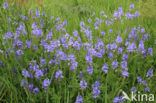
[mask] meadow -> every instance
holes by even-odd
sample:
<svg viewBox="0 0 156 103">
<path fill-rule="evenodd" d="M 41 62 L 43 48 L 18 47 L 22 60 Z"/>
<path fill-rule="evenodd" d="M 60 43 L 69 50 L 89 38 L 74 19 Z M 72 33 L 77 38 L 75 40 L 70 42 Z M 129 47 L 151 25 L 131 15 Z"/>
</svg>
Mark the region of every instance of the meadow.
<svg viewBox="0 0 156 103">
<path fill-rule="evenodd" d="M 5 0 L 1 0 L 0 3 L 0 103 L 156 103 L 155 97 L 156 95 L 156 20 L 156 0 L 39 0 L 38 3 L 32 0 L 30 2 L 26 1 L 24 3 L 10 2 L 10 3 Z M 129 98 L 125 98 L 125 92 Z M 135 98 L 131 97 L 135 94 Z"/>
</svg>

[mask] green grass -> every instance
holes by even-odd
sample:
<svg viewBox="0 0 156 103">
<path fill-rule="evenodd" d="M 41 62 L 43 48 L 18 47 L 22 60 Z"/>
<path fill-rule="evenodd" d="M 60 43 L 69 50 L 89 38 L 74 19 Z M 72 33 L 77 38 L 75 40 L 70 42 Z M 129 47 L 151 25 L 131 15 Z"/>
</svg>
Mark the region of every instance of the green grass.
<svg viewBox="0 0 156 103">
<path fill-rule="evenodd" d="M 34 79 L 27 79 L 35 84 L 35 86 L 39 86 L 40 91 L 36 96 L 32 93 L 20 86 L 21 81 L 24 77 L 23 78 L 22 73 L 23 68 L 28 68 L 31 60 L 36 59 L 38 64 L 41 57 L 51 60 L 47 58 L 48 54 L 44 53 L 44 48 L 40 47 L 38 50 L 34 51 L 32 48 L 23 50 L 25 54 L 24 56 L 20 56 L 20 62 L 16 57 L 15 53 L 9 53 L 9 58 L 4 54 L 0 54 L 0 61 L 3 61 L 5 65 L 0 67 L 0 102 L 5 103 L 74 103 L 76 99 L 77 95 L 81 94 L 83 98 L 83 103 L 112 103 L 114 98 L 118 95 L 118 93 L 121 89 L 125 91 L 129 94 L 131 93 L 131 87 L 136 86 L 137 90 L 143 93 L 148 93 L 144 91 L 144 86 L 136 82 L 136 77 L 140 76 L 144 79 L 146 79 L 151 90 L 150 93 L 156 94 L 156 90 L 155 85 L 156 85 L 155 78 L 156 74 L 155 70 L 156 66 L 156 53 L 155 36 L 156 18 L 153 16 L 155 11 L 153 8 L 150 14 L 143 13 L 141 9 L 146 9 L 145 4 L 150 2 L 145 0 L 144 1 L 128 0 L 43 0 L 44 6 L 40 7 L 33 3 L 31 7 L 27 9 L 23 8 L 17 10 L 13 5 L 13 7 L 9 6 L 9 7 L 6 11 L 2 9 L 2 1 L 0 1 L 0 50 L 6 50 L 13 47 L 12 40 L 8 40 L 6 45 L 3 45 L 4 40 L 3 37 L 8 30 L 15 32 L 17 27 L 12 24 L 8 24 L 7 21 L 7 17 L 12 19 L 11 23 L 14 21 L 18 22 L 24 22 L 26 26 L 26 30 L 28 31 L 28 35 L 20 37 L 21 41 L 32 38 L 33 44 L 39 45 L 41 39 L 34 38 L 30 35 L 31 31 L 31 26 L 34 22 L 28 14 L 29 10 L 33 10 L 37 9 L 47 14 L 42 17 L 47 28 L 43 28 L 43 33 L 45 36 L 52 27 L 53 29 L 56 22 L 48 22 L 53 14 L 54 18 L 60 17 L 62 22 L 67 19 L 67 24 L 65 27 L 70 36 L 74 30 L 78 30 L 80 36 L 83 42 L 88 42 L 87 38 L 83 37 L 83 33 L 80 32 L 80 22 L 83 21 L 87 24 L 88 18 L 91 18 L 93 20 L 97 17 L 101 19 L 106 20 L 100 14 L 101 11 L 103 11 L 108 15 L 108 19 L 111 19 L 115 9 L 116 10 L 121 6 L 124 12 L 127 12 L 130 4 L 134 3 L 135 7 L 133 11 L 137 10 L 142 14 L 138 19 L 134 18 L 133 20 L 129 20 L 123 19 L 123 25 L 118 21 L 108 27 L 108 26 L 103 23 L 99 30 L 94 30 L 94 23 L 88 24 L 93 32 L 93 43 L 94 45 L 99 37 L 103 40 L 105 44 L 109 43 L 113 43 L 117 35 L 117 31 L 120 30 L 124 42 L 129 34 L 124 32 L 127 27 L 129 32 L 133 27 L 140 25 L 146 29 L 146 32 L 150 34 L 149 40 L 145 44 L 146 49 L 151 46 L 153 47 L 153 56 L 145 58 L 136 53 L 128 54 L 129 58 L 128 61 L 129 77 L 123 80 L 121 73 L 115 72 L 114 70 L 110 69 L 107 75 L 102 71 L 100 71 L 102 66 L 104 62 L 107 62 L 110 66 L 113 60 L 108 60 L 106 54 L 103 58 L 99 59 L 96 57 L 93 58 L 94 76 L 89 76 L 86 72 L 84 77 L 88 84 L 87 89 L 84 91 L 80 90 L 79 84 L 80 80 L 77 76 L 81 71 L 85 71 L 88 65 L 85 61 L 86 52 L 85 50 L 77 51 L 70 47 L 69 50 L 63 49 L 67 54 L 75 53 L 76 59 L 79 64 L 76 71 L 71 72 L 67 63 L 61 61 L 61 65 L 55 65 L 48 67 L 49 71 L 47 76 L 42 77 L 38 82 Z M 91 94 L 92 90 L 91 85 L 97 80 L 99 80 L 101 85 L 100 91 L 101 96 L 97 99 L 93 99 Z M 57 70 L 58 69 L 62 69 L 64 77 L 62 81 L 53 80 L 52 78 Z M 51 80 L 51 84 L 48 89 L 46 93 L 42 88 L 42 81 L 47 77 Z M 146 77 L 146 73 L 150 68 L 154 69 L 154 75 L 149 81 Z M 57 32 L 54 28 L 53 34 L 53 39 L 57 39 L 62 36 L 62 32 Z M 104 30 L 108 35 L 111 28 L 113 28 L 113 34 L 102 37 L 100 33 Z M 28 21 L 23 20 L 17 15 L 22 14 L 28 16 Z M 119 61 L 122 61 L 122 54 L 117 58 L 117 53 L 113 53 Z M 149 15 L 153 13 L 152 18 L 145 15 Z M 13 72 L 14 67 L 17 71 L 17 73 Z M 95 12 L 95 16 L 91 17 L 93 12 Z M 55 54 L 50 54 L 51 59 Z M 35 20 L 39 23 L 40 18 Z M 134 103 L 132 102 L 126 101 L 126 103 Z M 122 68 L 118 68 L 119 70 Z M 152 7 L 155 8 L 155 6 Z"/>
</svg>

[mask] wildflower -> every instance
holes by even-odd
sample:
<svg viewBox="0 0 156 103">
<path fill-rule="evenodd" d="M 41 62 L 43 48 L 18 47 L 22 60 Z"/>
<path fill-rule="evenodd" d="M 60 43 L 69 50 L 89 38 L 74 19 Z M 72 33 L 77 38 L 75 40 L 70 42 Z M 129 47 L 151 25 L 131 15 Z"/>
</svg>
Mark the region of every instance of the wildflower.
<svg viewBox="0 0 156 103">
<path fill-rule="evenodd" d="M 146 75 L 146 77 L 152 77 L 153 75 L 153 69 L 149 69 Z"/>
<path fill-rule="evenodd" d="M 42 65 L 46 64 L 46 59 L 44 59 L 40 58 L 40 65 Z"/>
<path fill-rule="evenodd" d="M 77 95 L 76 102 L 74 103 L 83 103 L 83 99 L 81 95 L 79 95 L 78 97 Z"/>
<path fill-rule="evenodd" d="M 37 50 L 38 48 L 39 47 L 34 44 L 33 47 L 34 50 Z"/>
<path fill-rule="evenodd" d="M 92 95 L 93 93 L 93 98 L 98 98 L 100 93 L 100 90 L 96 88 L 94 89 L 93 90 Z"/>
<path fill-rule="evenodd" d="M 113 31 L 112 29 L 109 29 L 109 30 L 110 35 Z"/>
<path fill-rule="evenodd" d="M 11 32 L 7 32 L 5 36 L 4 35 L 4 39 L 9 39 L 13 38 L 13 33 Z"/>
<path fill-rule="evenodd" d="M 4 64 L 2 63 L 4 62 L 0 61 L 0 66 Z"/>
<path fill-rule="evenodd" d="M 60 78 L 61 80 L 63 78 L 62 71 L 60 69 L 56 72 L 55 77 L 56 79 Z"/>
<path fill-rule="evenodd" d="M 93 66 L 89 65 L 87 68 L 87 72 L 91 75 L 93 74 Z"/>
<path fill-rule="evenodd" d="M 146 80 L 143 80 L 142 83 L 143 85 L 147 86 L 147 84 Z"/>
<path fill-rule="evenodd" d="M 36 11 L 36 16 L 39 17 L 40 17 L 40 13 L 37 9 Z"/>
<path fill-rule="evenodd" d="M 117 36 L 116 42 L 119 43 L 123 42 L 122 41 L 122 38 L 119 36 Z"/>
<path fill-rule="evenodd" d="M 91 23 L 92 21 L 91 17 L 90 19 L 89 17 L 88 22 Z"/>
<path fill-rule="evenodd" d="M 136 91 L 136 87 L 132 87 L 131 90 L 134 94 Z"/>
<path fill-rule="evenodd" d="M 121 71 L 123 76 L 123 78 L 129 77 L 127 76 L 130 74 L 126 71 Z"/>
<path fill-rule="evenodd" d="M 142 78 L 141 77 L 137 77 L 137 80 L 140 84 L 142 82 Z"/>
<path fill-rule="evenodd" d="M 30 83 L 28 86 L 30 91 L 34 90 L 33 89 L 33 84 Z"/>
<path fill-rule="evenodd" d="M 85 58 L 87 63 L 92 63 L 92 56 L 87 54 Z"/>
<path fill-rule="evenodd" d="M 22 69 L 22 74 L 25 78 L 30 77 L 30 75 L 28 71 L 24 69 L 23 71 Z"/>
<path fill-rule="evenodd" d="M 8 7 L 8 3 L 5 2 L 3 5 L 3 9 L 6 9 Z"/>
<path fill-rule="evenodd" d="M 145 91 L 150 92 L 150 88 L 147 86 L 146 85 Z"/>
<path fill-rule="evenodd" d="M 113 58 L 113 55 L 111 51 L 108 55 L 108 58 L 111 59 Z"/>
<path fill-rule="evenodd" d="M 42 83 L 42 88 L 44 88 L 46 90 L 50 84 L 50 80 L 49 79 L 45 79 Z"/>
<path fill-rule="evenodd" d="M 73 33 L 75 37 L 78 37 L 78 31 L 76 29 Z"/>
<path fill-rule="evenodd" d="M 152 57 L 153 53 L 153 48 L 149 47 L 151 48 L 148 48 L 148 52 L 147 50 L 148 54 L 150 54 Z"/>
<path fill-rule="evenodd" d="M 113 101 L 113 103 L 119 103 L 123 100 L 122 96 L 118 97 L 115 97 Z"/>
<path fill-rule="evenodd" d="M 46 40 L 50 40 L 53 36 L 52 30 L 50 31 L 49 32 L 46 37 Z"/>
<path fill-rule="evenodd" d="M 27 82 L 24 78 L 21 82 L 21 86 L 26 86 L 27 84 Z"/>
<path fill-rule="evenodd" d="M 136 49 L 136 44 L 135 43 L 131 43 L 130 45 L 129 43 L 128 49 L 127 47 L 128 52 L 134 52 L 134 49 Z"/>
<path fill-rule="evenodd" d="M 111 50 L 116 50 L 117 49 L 117 45 L 118 44 L 114 43 L 112 44 L 111 45 Z"/>
<path fill-rule="evenodd" d="M 87 88 L 87 82 L 85 80 L 81 80 L 80 83 L 81 90 L 85 90 L 83 89 Z"/>
<path fill-rule="evenodd" d="M 117 60 L 114 60 L 112 63 L 113 69 L 114 69 L 118 67 L 118 63 Z"/>
<path fill-rule="evenodd" d="M 135 17 L 137 17 L 137 19 L 140 15 L 138 11 L 135 12 Z"/>
<path fill-rule="evenodd" d="M 130 11 L 133 7 L 134 9 L 134 4 L 132 3 L 129 7 Z"/>
<path fill-rule="evenodd" d="M 108 65 L 106 64 L 104 64 L 102 68 L 102 69 L 106 74 L 108 71 Z"/>
<path fill-rule="evenodd" d="M 38 79 L 43 76 L 43 74 L 42 70 L 38 69 L 37 68 L 35 75 L 36 78 Z"/>
<path fill-rule="evenodd" d="M 105 34 L 104 30 L 102 33 L 101 31 L 101 36 L 104 36 Z"/>
<path fill-rule="evenodd" d="M 26 40 L 26 46 L 24 47 L 29 48 L 31 47 L 31 41 Z"/>
<path fill-rule="evenodd" d="M 122 60 L 125 61 L 129 60 L 128 59 L 128 55 L 124 54 L 123 55 Z"/>
<path fill-rule="evenodd" d="M 119 47 L 118 50 L 118 54 L 122 54 L 122 53 L 124 49 L 124 47 Z"/>
<path fill-rule="evenodd" d="M 93 85 L 92 83 L 92 88 L 93 90 L 92 95 L 93 93 L 93 98 L 98 98 L 100 93 L 99 87 L 100 89 L 100 85 L 99 81 L 96 81 Z"/>
<path fill-rule="evenodd" d="M 78 64 L 78 62 L 76 61 L 71 61 L 71 68 L 70 66 L 71 71 L 75 70 L 77 68 Z"/>
<path fill-rule="evenodd" d="M 127 61 L 122 61 L 121 64 L 121 68 L 127 70 L 128 70 L 127 65 Z"/>
<path fill-rule="evenodd" d="M 139 47 L 137 47 L 141 50 L 144 50 L 144 43 L 142 39 L 139 44 Z"/>
<path fill-rule="evenodd" d="M 8 18 L 8 23 L 10 23 L 11 19 L 12 18 Z"/>
<path fill-rule="evenodd" d="M 36 95 L 39 91 L 39 89 L 38 88 L 34 88 L 33 91 L 34 94 Z"/>
</svg>

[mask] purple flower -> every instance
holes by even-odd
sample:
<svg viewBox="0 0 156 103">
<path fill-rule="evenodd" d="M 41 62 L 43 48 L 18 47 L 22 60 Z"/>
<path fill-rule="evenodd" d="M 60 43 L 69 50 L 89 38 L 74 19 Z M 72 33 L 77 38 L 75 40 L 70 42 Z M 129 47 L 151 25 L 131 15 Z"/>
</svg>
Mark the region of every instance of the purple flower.
<svg viewBox="0 0 156 103">
<path fill-rule="evenodd" d="M 39 47 L 34 44 L 33 47 L 34 50 L 37 50 L 38 48 Z"/>
<path fill-rule="evenodd" d="M 93 66 L 89 65 L 87 68 L 87 72 L 91 75 L 93 74 Z"/>
<path fill-rule="evenodd" d="M 134 9 L 134 4 L 132 3 L 129 7 L 130 11 L 133 7 Z"/>
<path fill-rule="evenodd" d="M 134 94 L 136 91 L 136 87 L 132 87 L 131 90 Z"/>
<path fill-rule="evenodd" d="M 100 82 L 99 81 L 95 81 L 94 85 L 93 83 L 92 86 L 93 89 L 101 87 L 100 86 Z"/>
<path fill-rule="evenodd" d="M 139 48 L 138 46 L 139 50 L 144 50 L 144 43 L 142 39 L 139 43 Z"/>
<path fill-rule="evenodd" d="M 127 65 L 127 61 L 122 61 L 121 64 L 121 68 L 127 70 L 128 70 Z"/>
<path fill-rule="evenodd" d="M 24 78 L 21 82 L 21 86 L 27 86 L 27 82 Z"/>
<path fill-rule="evenodd" d="M 142 82 L 142 78 L 141 77 L 137 77 L 137 82 L 141 83 Z"/>
<path fill-rule="evenodd" d="M 111 51 L 108 55 L 108 58 L 111 59 L 113 58 L 113 53 Z"/>
<path fill-rule="evenodd" d="M 29 48 L 31 47 L 31 41 L 26 40 L 26 46 L 24 47 Z"/>
<path fill-rule="evenodd" d="M 147 86 L 147 84 L 146 80 L 144 80 L 142 81 L 143 85 Z"/>
<path fill-rule="evenodd" d="M 11 32 L 7 32 L 5 36 L 4 35 L 4 39 L 12 39 L 13 37 L 13 33 Z"/>
<path fill-rule="evenodd" d="M 109 30 L 110 35 L 113 31 L 112 29 L 109 29 Z"/>
<path fill-rule="evenodd" d="M 33 91 L 34 94 L 36 95 L 39 91 L 39 89 L 38 88 L 34 88 Z"/>
<path fill-rule="evenodd" d="M 118 50 L 118 54 L 122 54 L 122 53 L 124 49 L 124 47 L 119 47 Z"/>
<path fill-rule="evenodd" d="M 52 30 L 47 34 L 46 39 L 47 40 L 51 39 L 53 35 Z"/>
<path fill-rule="evenodd" d="M 123 55 L 122 60 L 125 61 L 129 60 L 128 59 L 128 55 L 124 54 Z"/>
<path fill-rule="evenodd" d="M 46 64 L 46 59 L 44 59 L 40 58 L 40 65 L 42 65 Z"/>
<path fill-rule="evenodd" d="M 150 92 L 150 88 L 147 86 L 146 85 L 145 91 Z"/>
<path fill-rule="evenodd" d="M 56 79 L 60 78 L 61 80 L 63 78 L 62 71 L 60 69 L 56 72 L 55 77 Z"/>
<path fill-rule="evenodd" d="M 43 76 L 43 74 L 42 70 L 38 69 L 37 68 L 35 75 L 36 78 L 38 79 Z"/>
<path fill-rule="evenodd" d="M 34 86 L 32 86 L 34 85 L 30 83 L 28 86 L 30 91 L 32 91 Z"/>
<path fill-rule="evenodd" d="M 94 89 L 93 90 L 92 95 L 93 93 L 93 98 L 98 98 L 100 93 L 100 90 L 96 88 Z"/>
<path fill-rule="evenodd" d="M 92 83 L 92 88 L 93 90 L 92 95 L 93 93 L 93 98 L 98 98 L 100 94 L 100 89 L 99 91 L 100 85 L 99 81 L 96 81 L 93 85 Z"/>
<path fill-rule="evenodd" d="M 128 77 L 129 73 L 130 72 L 125 71 L 121 71 L 123 76 L 123 78 L 124 78 Z"/>
<path fill-rule="evenodd" d="M 78 97 L 77 95 L 76 102 L 74 103 L 83 103 L 83 99 L 81 95 L 79 95 Z"/>
<path fill-rule="evenodd" d="M 104 64 L 102 68 L 102 69 L 106 74 L 108 72 L 108 68 L 109 69 L 107 64 Z"/>
<path fill-rule="evenodd" d="M 5 2 L 3 5 L 3 9 L 6 9 L 8 7 L 8 3 Z"/>
<path fill-rule="evenodd" d="M 85 58 L 87 63 L 92 63 L 92 56 L 87 54 Z"/>
<path fill-rule="evenodd" d="M 137 19 L 140 15 L 138 11 L 135 12 L 135 17 L 137 17 Z"/>
<path fill-rule="evenodd" d="M 136 44 L 135 43 L 131 43 L 131 45 L 130 43 L 127 49 L 128 52 L 134 52 L 134 49 L 136 49 Z"/>
<path fill-rule="evenodd" d="M 85 90 L 83 89 L 87 88 L 87 82 L 85 80 L 81 80 L 80 83 L 81 90 Z"/>
<path fill-rule="evenodd" d="M 70 66 L 71 71 L 75 70 L 77 68 L 78 64 L 78 62 L 76 61 L 71 61 L 71 68 Z"/>
<path fill-rule="evenodd" d="M 71 55 L 68 56 L 68 60 L 71 61 L 69 60 L 74 61 L 75 61 L 75 56 L 71 54 Z"/>
<path fill-rule="evenodd" d="M 146 77 L 152 77 L 153 75 L 153 69 L 149 69 L 146 75 Z"/>
<path fill-rule="evenodd" d="M 36 12 L 36 16 L 40 17 L 40 13 L 37 9 Z"/>
<path fill-rule="evenodd" d="M 42 88 L 44 88 L 46 90 L 50 84 L 50 80 L 49 79 L 45 79 L 42 84 Z"/>
<path fill-rule="evenodd" d="M 23 71 L 22 69 L 22 74 L 25 78 L 30 77 L 30 75 L 28 71 L 24 69 Z"/>
<path fill-rule="evenodd" d="M 117 45 L 118 44 L 114 43 L 112 44 L 111 45 L 111 50 L 116 50 L 117 49 Z"/>
<path fill-rule="evenodd" d="M 78 37 L 78 31 L 76 29 L 73 33 L 75 37 Z"/>
<path fill-rule="evenodd" d="M 90 19 L 89 17 L 88 22 L 91 23 L 92 21 L 91 17 Z"/>
<path fill-rule="evenodd" d="M 148 48 L 148 55 L 149 53 L 152 57 L 153 55 L 153 48 L 149 47 L 151 48 Z"/>
<path fill-rule="evenodd" d="M 114 69 L 118 67 L 118 63 L 117 60 L 114 60 L 112 63 L 113 69 Z"/>
<path fill-rule="evenodd" d="M 113 101 L 113 103 L 119 103 L 124 99 L 121 97 L 115 97 Z"/>
<path fill-rule="evenodd" d="M 122 41 L 122 38 L 119 36 L 117 36 L 116 42 L 119 43 L 123 42 Z"/>
<path fill-rule="evenodd" d="M 104 30 L 102 33 L 101 31 L 101 36 L 104 36 L 105 34 Z"/>
</svg>

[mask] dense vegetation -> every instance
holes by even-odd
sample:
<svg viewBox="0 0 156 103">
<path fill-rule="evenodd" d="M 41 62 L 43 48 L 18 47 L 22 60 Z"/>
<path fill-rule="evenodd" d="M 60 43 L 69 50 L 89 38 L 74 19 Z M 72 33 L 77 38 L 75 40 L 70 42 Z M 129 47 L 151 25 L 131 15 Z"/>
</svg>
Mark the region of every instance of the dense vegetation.
<svg viewBox="0 0 156 103">
<path fill-rule="evenodd" d="M 24 4 L 19 4 L 19 6 L 15 3 L 9 3 L 5 1 L 0 1 L 0 80 L 0 102 L 9 103 L 79 103 L 118 103 L 122 102 L 127 103 L 134 103 L 137 101 L 131 101 L 124 99 L 122 91 L 125 91 L 130 96 L 132 93 L 137 94 L 156 94 L 156 74 L 155 70 L 156 66 L 156 43 L 155 32 L 156 34 L 155 26 L 156 20 L 154 12 L 155 12 L 156 4 L 154 0 L 141 1 L 123 0 L 48 0 L 44 0 L 40 6 L 31 1 L 30 5 L 25 8 Z M 139 103 L 143 103 L 146 101 L 142 101 Z"/>
</svg>

